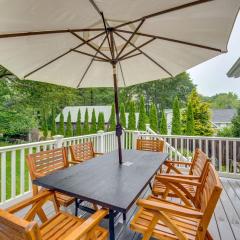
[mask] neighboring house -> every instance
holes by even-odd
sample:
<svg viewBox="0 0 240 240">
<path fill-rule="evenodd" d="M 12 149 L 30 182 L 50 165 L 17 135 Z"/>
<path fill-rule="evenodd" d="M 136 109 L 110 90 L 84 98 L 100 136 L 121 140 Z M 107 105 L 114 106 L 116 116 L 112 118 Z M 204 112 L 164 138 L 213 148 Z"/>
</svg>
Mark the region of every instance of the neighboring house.
<svg viewBox="0 0 240 240">
<path fill-rule="evenodd" d="M 108 106 L 68 106 L 63 109 L 62 112 L 64 116 L 64 121 L 66 124 L 67 120 L 68 112 L 70 112 L 71 116 L 72 123 L 75 128 L 75 126 L 77 121 L 77 117 L 79 109 L 80 109 L 81 115 L 81 123 L 85 122 L 84 121 L 85 113 L 86 109 L 88 109 L 89 121 L 90 124 L 91 122 L 91 118 L 93 109 L 95 109 L 96 117 L 97 120 L 100 112 L 103 112 L 104 116 L 105 124 L 106 126 L 108 124 L 111 113 L 111 105 Z M 60 121 L 60 115 L 59 113 L 55 120 L 57 124 L 58 125 Z M 136 113 L 136 124 L 138 123 L 139 115 L 139 113 Z M 129 113 L 126 113 L 126 123 L 128 126 L 128 117 Z"/>
<path fill-rule="evenodd" d="M 237 110 L 235 109 L 213 109 L 211 115 L 212 120 L 211 121 L 215 129 L 221 129 L 230 125 L 231 125 L 231 121 L 234 116 L 237 112 Z"/>
<path fill-rule="evenodd" d="M 231 68 L 228 72 L 227 75 L 229 77 L 239 78 L 240 76 L 240 57 Z"/>
</svg>

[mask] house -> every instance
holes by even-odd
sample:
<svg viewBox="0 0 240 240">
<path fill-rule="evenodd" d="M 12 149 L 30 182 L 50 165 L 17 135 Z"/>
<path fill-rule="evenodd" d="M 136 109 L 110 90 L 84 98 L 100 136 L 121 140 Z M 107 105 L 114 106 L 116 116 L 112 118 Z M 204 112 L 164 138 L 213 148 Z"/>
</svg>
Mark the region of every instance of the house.
<svg viewBox="0 0 240 240">
<path fill-rule="evenodd" d="M 235 109 L 213 109 L 211 115 L 211 121 L 213 125 L 213 127 L 217 129 L 221 129 L 230 125 L 231 123 L 232 118 L 237 114 L 237 110 Z"/>
<path fill-rule="evenodd" d="M 240 76 L 240 57 L 231 68 L 228 72 L 227 75 L 229 77 L 239 78 Z"/>
</svg>

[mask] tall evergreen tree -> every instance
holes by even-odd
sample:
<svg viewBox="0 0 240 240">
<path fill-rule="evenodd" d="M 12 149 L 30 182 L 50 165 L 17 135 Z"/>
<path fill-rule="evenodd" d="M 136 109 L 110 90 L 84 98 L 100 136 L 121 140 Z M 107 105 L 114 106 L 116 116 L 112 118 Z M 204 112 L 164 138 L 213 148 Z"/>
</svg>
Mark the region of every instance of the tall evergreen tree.
<svg viewBox="0 0 240 240">
<path fill-rule="evenodd" d="M 142 130 L 142 131 L 146 130 L 146 113 L 145 104 L 145 100 L 143 96 L 141 96 L 140 101 L 139 114 L 138 129 L 138 130 Z"/>
<path fill-rule="evenodd" d="M 181 120 L 180 109 L 178 97 L 175 97 L 173 104 L 173 110 L 172 127 L 172 135 L 180 135 L 181 133 Z"/>
<path fill-rule="evenodd" d="M 133 101 L 131 102 L 130 103 L 128 119 L 128 129 L 131 130 L 136 130 L 136 120 L 135 109 L 135 105 Z"/>
<path fill-rule="evenodd" d="M 194 117 L 193 113 L 192 104 L 190 101 L 187 106 L 186 121 L 186 129 L 185 134 L 189 136 L 193 136 L 194 134 Z"/>
<path fill-rule="evenodd" d="M 232 121 L 232 133 L 234 137 L 240 137 L 240 108 L 238 108 L 237 113 L 233 118 Z"/>
<path fill-rule="evenodd" d="M 65 136 L 68 137 L 72 137 L 73 135 L 73 127 L 72 126 L 71 115 L 70 110 L 68 113 L 67 122 Z"/>
<path fill-rule="evenodd" d="M 115 111 L 115 106 L 116 105 L 112 104 L 111 113 L 109 120 L 109 124 L 108 131 L 115 131 L 116 127 Z"/>
<path fill-rule="evenodd" d="M 58 130 L 58 134 L 64 136 L 65 135 L 64 120 L 64 116 L 62 112 L 61 111 L 60 117 L 60 121 Z"/>
<path fill-rule="evenodd" d="M 163 109 L 161 114 L 160 129 L 160 134 L 165 135 L 167 135 L 168 134 L 167 123 L 166 115 Z"/>
<path fill-rule="evenodd" d="M 97 127 L 96 118 L 95 109 L 93 109 L 92 113 L 91 124 L 91 128 L 90 132 L 92 133 L 96 133 L 97 131 Z"/>
<path fill-rule="evenodd" d="M 55 136 L 57 134 L 56 123 L 55 119 L 56 117 L 56 112 L 54 107 L 52 107 L 52 111 L 51 122 L 51 136 Z"/>
<path fill-rule="evenodd" d="M 149 117 L 150 127 L 153 131 L 157 132 L 158 128 L 158 123 L 157 110 L 156 105 L 152 103 L 150 107 L 150 113 Z"/>
<path fill-rule="evenodd" d="M 76 136 L 82 135 L 81 134 L 81 113 L 80 109 L 79 109 L 77 117 L 76 128 Z"/>
<path fill-rule="evenodd" d="M 42 122 L 42 127 L 43 135 L 45 139 L 48 137 L 48 128 L 47 119 L 47 115 L 45 111 L 43 111 Z"/>
<path fill-rule="evenodd" d="M 126 128 L 126 120 L 125 107 L 123 103 L 121 103 L 120 108 L 120 122 L 123 128 Z"/>
<path fill-rule="evenodd" d="M 87 107 L 85 113 L 84 117 L 83 132 L 84 136 L 85 135 L 89 134 L 89 119 L 88 115 L 88 111 Z"/>
<path fill-rule="evenodd" d="M 104 131 L 105 129 L 105 124 L 104 113 L 103 112 L 99 112 L 98 119 L 98 132 L 100 130 Z"/>
</svg>

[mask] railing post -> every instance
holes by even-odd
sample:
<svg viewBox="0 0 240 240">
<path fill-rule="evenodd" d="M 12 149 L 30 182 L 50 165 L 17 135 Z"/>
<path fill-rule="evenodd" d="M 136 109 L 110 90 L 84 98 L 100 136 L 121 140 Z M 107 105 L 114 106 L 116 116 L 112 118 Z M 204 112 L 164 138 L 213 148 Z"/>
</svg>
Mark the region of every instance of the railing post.
<svg viewBox="0 0 240 240">
<path fill-rule="evenodd" d="M 140 133 L 139 131 L 134 131 L 132 137 L 132 149 L 136 149 L 136 143 Z"/>
<path fill-rule="evenodd" d="M 53 137 L 54 141 L 55 140 L 54 148 L 62 148 L 63 144 L 63 140 L 64 136 L 60 135 L 56 135 L 54 136 Z"/>
<path fill-rule="evenodd" d="M 104 131 L 102 130 L 100 130 L 96 133 L 98 133 L 97 150 L 97 151 L 103 153 L 105 152 L 104 143 Z"/>
</svg>

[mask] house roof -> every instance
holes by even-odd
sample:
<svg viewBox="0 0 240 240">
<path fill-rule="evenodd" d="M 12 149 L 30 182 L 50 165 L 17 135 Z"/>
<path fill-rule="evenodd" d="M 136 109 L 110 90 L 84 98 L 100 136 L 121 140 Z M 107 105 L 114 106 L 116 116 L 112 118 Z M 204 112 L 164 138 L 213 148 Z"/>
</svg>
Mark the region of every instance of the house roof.
<svg viewBox="0 0 240 240">
<path fill-rule="evenodd" d="M 240 76 L 240 57 L 231 68 L 228 72 L 227 75 L 229 77 L 239 78 Z"/>
<path fill-rule="evenodd" d="M 232 119 L 237 112 L 237 110 L 235 109 L 213 109 L 212 112 L 212 122 L 215 123 L 230 123 Z"/>
</svg>

